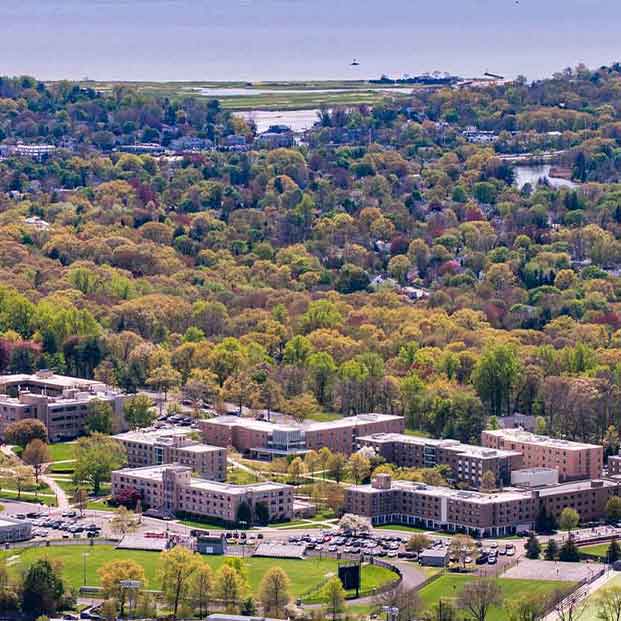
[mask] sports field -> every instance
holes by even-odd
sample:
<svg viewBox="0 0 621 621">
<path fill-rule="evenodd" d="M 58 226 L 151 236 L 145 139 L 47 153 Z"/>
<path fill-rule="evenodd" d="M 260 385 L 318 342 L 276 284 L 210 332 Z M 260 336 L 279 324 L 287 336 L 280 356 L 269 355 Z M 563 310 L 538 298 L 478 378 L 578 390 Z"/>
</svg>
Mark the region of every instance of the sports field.
<svg viewBox="0 0 621 621">
<path fill-rule="evenodd" d="M 110 560 L 133 559 L 144 567 L 148 588 L 159 589 L 158 568 L 159 552 L 117 550 L 112 546 L 69 545 L 44 548 L 30 548 L 22 550 L 12 550 L 5 553 L 10 571 L 16 574 L 35 560 L 45 558 L 62 563 L 64 577 L 74 588 L 84 584 L 84 568 L 86 568 L 86 584 L 90 586 L 99 586 L 99 578 L 97 569 Z M 276 565 L 282 568 L 289 576 L 291 583 L 291 593 L 293 597 L 298 597 L 320 587 L 327 577 L 337 573 L 337 562 L 332 559 L 297 560 L 264 558 L 249 558 L 245 560 L 251 592 L 256 593 L 260 582 L 267 570 Z M 362 577 L 362 590 L 368 592 L 396 578 L 395 574 L 389 570 L 375 566 L 363 566 Z M 204 558 L 215 571 L 223 564 L 225 557 L 205 557 Z"/>
<path fill-rule="evenodd" d="M 441 599 L 457 599 L 464 586 L 475 578 L 474 576 L 462 575 L 445 575 L 425 586 L 419 593 L 425 608 L 429 609 Z M 552 581 L 502 579 L 498 581 L 502 589 L 504 602 L 526 596 L 531 596 L 541 594 L 549 594 L 559 588 L 566 589 L 571 588 L 571 583 Z M 502 606 L 491 609 L 486 621 L 506 621 L 506 610 Z"/>
</svg>

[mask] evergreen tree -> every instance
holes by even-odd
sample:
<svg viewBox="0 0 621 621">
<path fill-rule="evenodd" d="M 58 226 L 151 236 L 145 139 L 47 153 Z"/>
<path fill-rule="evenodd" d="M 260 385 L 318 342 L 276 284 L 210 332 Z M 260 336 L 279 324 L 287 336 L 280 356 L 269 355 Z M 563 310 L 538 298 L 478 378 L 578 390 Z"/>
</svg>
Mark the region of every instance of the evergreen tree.
<svg viewBox="0 0 621 621">
<path fill-rule="evenodd" d="M 550 539 L 546 547 L 544 552 L 544 556 L 545 560 L 555 560 L 559 550 L 558 545 L 554 539 Z"/>
<path fill-rule="evenodd" d="M 534 533 L 531 533 L 525 545 L 526 553 L 526 557 L 530 559 L 538 559 L 541 553 L 541 545 Z"/>
<path fill-rule="evenodd" d="M 621 548 L 616 538 L 614 538 L 611 542 L 608 548 L 607 553 L 607 561 L 612 564 L 617 561 L 621 558 Z"/>
<path fill-rule="evenodd" d="M 42 559 L 33 563 L 25 574 L 22 591 L 22 609 L 25 614 L 32 617 L 36 617 L 40 615 L 54 615 L 61 604 L 64 593 L 64 588 L 62 579 L 48 560 Z"/>
<path fill-rule="evenodd" d="M 572 536 L 561 546 L 559 553 L 559 560 L 565 562 L 579 562 L 580 558 L 580 554 Z"/>
</svg>

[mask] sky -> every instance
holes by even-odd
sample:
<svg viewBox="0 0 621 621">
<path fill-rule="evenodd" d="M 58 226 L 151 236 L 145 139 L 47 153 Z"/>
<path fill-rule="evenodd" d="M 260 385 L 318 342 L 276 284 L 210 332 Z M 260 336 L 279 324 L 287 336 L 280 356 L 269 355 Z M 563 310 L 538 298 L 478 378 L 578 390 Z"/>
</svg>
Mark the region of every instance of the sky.
<svg viewBox="0 0 621 621">
<path fill-rule="evenodd" d="M 621 45 L 617 30 L 621 19 L 621 2 L 606 0 L 394 0 L 170 0 L 8 0 L 0 3 L 0 19 L 4 29 L 0 38 L 0 74 L 30 74 L 42 79 L 78 79 L 86 76 L 100 80 L 267 80 L 373 78 L 385 72 L 394 76 L 440 70 L 470 78 L 488 71 L 509 76 L 523 74 L 532 80 L 581 62 L 595 67 L 621 58 Z M 349 66 L 354 57 L 360 60 L 360 67 Z"/>
</svg>

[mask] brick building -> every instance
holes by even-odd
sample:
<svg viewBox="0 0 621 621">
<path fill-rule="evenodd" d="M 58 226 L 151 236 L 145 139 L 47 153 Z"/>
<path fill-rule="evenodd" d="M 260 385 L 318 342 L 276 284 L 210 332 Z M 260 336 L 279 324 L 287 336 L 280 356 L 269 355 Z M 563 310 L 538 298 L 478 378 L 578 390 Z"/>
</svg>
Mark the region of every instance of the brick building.
<svg viewBox="0 0 621 621">
<path fill-rule="evenodd" d="M 213 480 L 222 481 L 226 480 L 227 462 L 227 453 L 225 448 L 202 444 L 189 439 L 187 429 L 167 429 L 163 430 L 148 430 L 132 431 L 114 436 L 126 448 L 129 468 L 175 463 L 189 467 L 202 477 Z"/>
<path fill-rule="evenodd" d="M 616 476 L 621 475 L 621 455 L 612 455 L 608 457 L 607 464 L 608 474 L 611 476 Z"/>
<path fill-rule="evenodd" d="M 464 532 L 477 536 L 499 536 L 533 529 L 538 516 L 543 506 L 551 514 L 558 518 L 565 507 L 577 509 L 582 521 L 596 520 L 604 516 L 607 501 L 610 497 L 619 493 L 619 484 L 601 480 L 568 483 L 532 490 L 514 488 L 491 494 L 433 486 L 407 481 L 392 481 L 389 475 L 377 475 L 369 485 L 354 486 L 347 489 L 345 499 L 346 511 L 370 518 L 373 524 L 401 523 L 425 528 Z"/>
<path fill-rule="evenodd" d="M 267 510 L 270 522 L 290 520 L 293 514 L 293 488 L 287 485 L 269 482 L 244 485 L 235 485 L 199 478 L 193 478 L 191 468 L 177 464 L 170 464 L 138 468 L 126 468 L 112 472 L 112 495 L 116 498 L 124 489 L 133 488 L 140 492 L 144 505 L 170 515 L 181 513 L 191 516 L 212 518 L 231 524 L 236 522 L 238 509 L 243 502 L 247 503 L 254 514 L 259 503 L 263 504 Z"/>
<path fill-rule="evenodd" d="M 199 421 L 203 439 L 208 444 L 224 447 L 233 446 L 236 450 L 263 458 L 303 454 L 311 449 L 317 450 L 325 446 L 332 451 L 349 455 L 357 450 L 357 441 L 359 437 L 377 433 L 400 433 L 405 429 L 404 417 L 374 413 L 348 417 L 328 422 L 307 422 L 300 425 L 281 425 L 245 417 L 225 416 Z"/>
<path fill-rule="evenodd" d="M 89 404 L 95 400 L 103 401 L 111 405 L 118 431 L 126 430 L 126 425 L 123 413 L 123 405 L 126 397 L 123 393 L 111 389 L 101 382 L 57 375 L 45 369 L 34 374 L 20 374 L 0 376 L 0 434 L 4 433 L 4 429 L 10 423 L 28 418 L 35 418 L 44 423 L 47 429 L 49 441 L 54 442 L 74 438 L 84 433 L 84 425 L 89 412 Z"/>
<path fill-rule="evenodd" d="M 554 438 L 538 435 L 518 429 L 483 430 L 482 437 L 482 444 L 487 447 L 502 450 L 519 451 L 523 456 L 524 467 L 554 468 L 558 470 L 560 482 L 584 479 L 596 479 L 602 476 L 603 460 L 603 446 Z"/>
<path fill-rule="evenodd" d="M 493 449 L 471 445 L 448 439 L 443 440 L 413 436 L 402 434 L 389 433 L 358 437 L 357 443 L 359 447 L 371 447 L 389 462 L 399 467 L 416 468 L 429 468 L 441 465 L 450 466 L 452 474 L 451 481 L 462 483 L 477 489 L 481 483 L 481 478 L 486 471 L 493 471 L 498 485 L 508 485 L 511 481 L 511 472 L 522 468 L 522 454 L 515 451 Z"/>
</svg>

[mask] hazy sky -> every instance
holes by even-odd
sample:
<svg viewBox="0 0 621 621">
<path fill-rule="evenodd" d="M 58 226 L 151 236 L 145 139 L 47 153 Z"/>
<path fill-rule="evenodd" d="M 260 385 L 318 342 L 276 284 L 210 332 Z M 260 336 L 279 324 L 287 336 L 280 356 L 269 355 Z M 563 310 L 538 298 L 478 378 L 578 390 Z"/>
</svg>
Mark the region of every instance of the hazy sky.
<svg viewBox="0 0 621 621">
<path fill-rule="evenodd" d="M 43 79 L 76 78 L 143 80 L 235 80 L 376 77 L 385 72 L 394 75 L 442 70 L 465 76 L 478 75 L 487 70 L 511 76 L 522 73 L 533 79 L 582 61 L 593 67 L 621 58 L 621 47 L 618 31 L 621 20 L 621 1 L 613 0 L 501 0 L 264 0 L 1 0 L 0 74 L 31 74 Z M 349 67 L 352 57 L 360 58 L 361 67 Z"/>
</svg>

